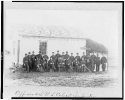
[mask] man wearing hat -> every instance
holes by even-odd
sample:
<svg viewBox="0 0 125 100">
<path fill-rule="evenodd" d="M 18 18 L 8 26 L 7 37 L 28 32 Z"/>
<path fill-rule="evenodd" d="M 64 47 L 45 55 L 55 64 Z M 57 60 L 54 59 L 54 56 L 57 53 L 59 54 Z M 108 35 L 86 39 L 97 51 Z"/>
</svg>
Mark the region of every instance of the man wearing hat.
<svg viewBox="0 0 125 100">
<path fill-rule="evenodd" d="M 81 62 L 82 60 L 83 57 L 85 61 L 86 59 L 86 57 L 84 51 L 83 54 L 81 57 Z"/>
<path fill-rule="evenodd" d="M 55 71 L 58 71 L 58 65 L 57 67 L 58 63 L 58 59 L 61 55 L 60 56 L 59 51 L 58 49 L 56 56 L 55 65 L 57 66 L 55 66 L 57 70 Z"/>
<path fill-rule="evenodd" d="M 52 54 L 51 58 L 55 61 L 56 57 L 53 51 Z"/>
<path fill-rule="evenodd" d="M 68 58 L 72 61 L 72 65 L 73 67 L 73 63 L 75 59 L 73 55 L 73 53 L 70 54 L 72 55 Z"/>
<path fill-rule="evenodd" d="M 76 60 L 80 62 L 80 57 L 78 52 L 75 58 L 76 59 L 78 59 Z"/>
<path fill-rule="evenodd" d="M 94 52 L 92 52 L 91 59 L 93 63 L 92 64 L 91 70 L 94 71 L 96 62 L 96 55 L 95 57 Z"/>
<path fill-rule="evenodd" d="M 34 51 L 33 51 L 31 56 L 32 58 L 32 70 L 35 71 L 36 70 L 35 66 L 36 67 L 35 65 L 36 57 L 34 53 Z"/>
<path fill-rule="evenodd" d="M 32 71 L 32 57 L 30 52 L 28 52 L 28 59 L 29 71 Z"/>
<path fill-rule="evenodd" d="M 61 56 L 64 60 L 65 56 L 64 53 L 63 51 Z"/>
<path fill-rule="evenodd" d="M 64 57 L 65 60 L 69 59 L 68 51 L 66 51 L 66 53 Z"/>
<path fill-rule="evenodd" d="M 102 69 L 104 72 L 106 68 L 107 58 L 103 55 L 105 54 L 101 54 L 104 56 L 101 58 Z"/>
<path fill-rule="evenodd" d="M 23 59 L 23 64 L 24 68 L 26 68 L 27 73 L 29 71 L 28 66 L 28 57 L 26 53 L 25 56 Z"/>
</svg>

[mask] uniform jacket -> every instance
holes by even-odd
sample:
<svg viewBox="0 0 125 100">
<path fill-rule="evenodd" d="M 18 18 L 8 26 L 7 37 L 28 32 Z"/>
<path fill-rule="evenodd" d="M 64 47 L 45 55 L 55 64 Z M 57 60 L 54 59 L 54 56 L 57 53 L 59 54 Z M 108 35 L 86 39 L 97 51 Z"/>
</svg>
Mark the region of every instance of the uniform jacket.
<svg viewBox="0 0 125 100">
<path fill-rule="evenodd" d="M 96 57 L 96 64 L 100 64 L 101 62 L 100 57 Z"/>
<path fill-rule="evenodd" d="M 101 60 L 101 64 L 103 64 L 107 62 L 107 61 L 106 57 L 102 57 Z"/>
<path fill-rule="evenodd" d="M 55 61 L 56 57 L 57 56 L 53 55 L 51 56 L 54 61 Z"/>
<path fill-rule="evenodd" d="M 76 60 L 80 62 L 80 56 L 76 56 L 75 59 L 78 59 Z"/>
<path fill-rule="evenodd" d="M 69 59 L 73 62 L 75 60 L 74 56 L 70 56 Z"/>
<path fill-rule="evenodd" d="M 67 53 L 64 57 L 64 59 L 68 59 L 69 57 L 69 55 Z"/>
</svg>

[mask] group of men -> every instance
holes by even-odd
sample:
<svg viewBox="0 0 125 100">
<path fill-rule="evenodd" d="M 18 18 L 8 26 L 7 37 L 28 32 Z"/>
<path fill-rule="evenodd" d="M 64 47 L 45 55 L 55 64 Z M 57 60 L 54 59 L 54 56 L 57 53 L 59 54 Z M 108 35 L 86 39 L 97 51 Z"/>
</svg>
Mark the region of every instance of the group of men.
<svg viewBox="0 0 125 100">
<path fill-rule="evenodd" d="M 94 72 L 95 66 L 96 68 L 97 73 L 100 69 L 100 65 L 102 64 L 102 69 L 104 72 L 106 68 L 107 58 L 103 55 L 102 59 L 101 57 L 100 59 L 99 55 L 98 53 L 96 57 L 93 52 L 91 56 L 90 53 L 88 53 L 85 55 L 84 51 L 83 54 L 80 58 L 79 53 L 76 53 L 76 56 L 74 57 L 72 52 L 70 56 L 68 53 L 68 52 L 67 50 L 65 55 L 63 51 L 61 56 L 61 53 L 60 55 L 58 50 L 56 55 L 53 51 L 52 53 L 52 57 L 51 55 L 49 60 L 49 58 L 46 54 L 42 54 L 39 50 L 39 54 L 35 55 L 33 50 L 32 55 L 30 52 L 27 54 L 25 54 L 25 57 L 23 59 L 23 65 L 26 69 L 27 72 L 32 71 L 37 71 L 37 69 L 39 66 L 40 65 L 44 65 L 42 64 L 46 65 L 41 69 L 45 69 L 43 70 L 49 72 L 51 68 L 56 72 L 60 71 L 59 70 L 59 64 L 61 60 L 59 59 L 64 59 L 61 61 L 65 61 L 63 63 L 66 68 L 66 72 L 67 70 L 68 62 L 66 65 L 66 61 L 70 60 L 71 62 L 71 66 L 73 67 L 77 67 L 77 65 L 82 67 L 84 72 L 91 71 L 89 72 Z M 45 62 L 45 64 L 43 63 Z"/>
</svg>

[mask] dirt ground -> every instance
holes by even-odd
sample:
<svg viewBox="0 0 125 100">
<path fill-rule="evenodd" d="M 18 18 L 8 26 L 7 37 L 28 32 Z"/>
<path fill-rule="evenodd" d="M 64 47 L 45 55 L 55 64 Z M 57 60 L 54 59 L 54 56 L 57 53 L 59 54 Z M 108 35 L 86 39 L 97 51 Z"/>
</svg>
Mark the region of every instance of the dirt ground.
<svg viewBox="0 0 125 100">
<path fill-rule="evenodd" d="M 4 74 L 4 86 L 6 87 L 11 86 L 15 86 L 15 85 L 19 86 L 23 85 L 23 86 L 27 85 L 36 86 L 51 86 L 68 87 L 113 87 L 117 86 L 117 72 L 116 67 L 112 66 L 109 66 L 109 70 L 105 72 L 99 71 L 101 72 L 89 73 L 91 72 L 83 73 L 73 72 L 69 73 L 65 72 L 47 72 L 43 73 L 37 72 L 33 72 L 27 73 L 21 68 L 17 68 L 15 72 L 12 72 L 12 69 L 6 69 L 5 73 Z"/>
</svg>

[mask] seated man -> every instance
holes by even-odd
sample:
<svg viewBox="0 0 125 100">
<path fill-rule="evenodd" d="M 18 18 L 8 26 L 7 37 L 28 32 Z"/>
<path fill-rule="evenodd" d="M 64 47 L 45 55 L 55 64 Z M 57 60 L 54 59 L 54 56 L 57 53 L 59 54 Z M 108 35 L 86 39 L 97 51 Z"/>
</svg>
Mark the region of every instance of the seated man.
<svg viewBox="0 0 125 100">
<path fill-rule="evenodd" d="M 49 62 L 48 60 L 48 64 L 49 68 L 48 66 L 49 72 L 50 70 L 55 71 L 56 70 L 54 61 L 51 56 Z"/>
</svg>

